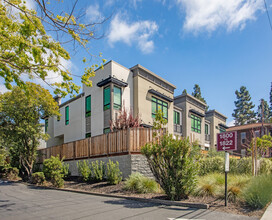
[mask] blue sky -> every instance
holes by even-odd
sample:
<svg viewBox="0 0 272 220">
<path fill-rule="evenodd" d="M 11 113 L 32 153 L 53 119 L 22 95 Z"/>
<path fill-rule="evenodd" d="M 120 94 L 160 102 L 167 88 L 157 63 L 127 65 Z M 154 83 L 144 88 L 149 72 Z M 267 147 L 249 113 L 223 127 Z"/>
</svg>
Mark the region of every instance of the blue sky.
<svg viewBox="0 0 272 220">
<path fill-rule="evenodd" d="M 191 94 L 194 84 L 199 84 L 203 95 L 211 109 L 215 109 L 227 116 L 230 123 L 233 119 L 231 115 L 235 107 L 233 102 L 236 100 L 235 91 L 243 85 L 247 87 L 256 106 L 259 105 L 259 100 L 263 98 L 268 101 L 272 77 L 272 32 L 270 28 L 263 0 L 149 0 L 114 0 L 86 1 L 80 0 L 76 10 L 86 11 L 86 22 L 96 21 L 111 16 L 101 29 L 104 34 L 104 38 L 90 42 L 89 46 L 91 53 L 96 54 L 102 52 L 104 58 L 108 60 L 114 60 L 128 68 L 140 64 L 177 86 L 175 95 L 180 95 L 184 88 Z M 83 51 L 71 52 L 71 59 L 66 65 L 75 73 L 79 74 L 83 72 L 81 58 L 87 54 Z M 271 0 L 266 0 L 271 18 L 272 17 Z M 69 5 L 68 0 L 65 4 Z"/>
</svg>

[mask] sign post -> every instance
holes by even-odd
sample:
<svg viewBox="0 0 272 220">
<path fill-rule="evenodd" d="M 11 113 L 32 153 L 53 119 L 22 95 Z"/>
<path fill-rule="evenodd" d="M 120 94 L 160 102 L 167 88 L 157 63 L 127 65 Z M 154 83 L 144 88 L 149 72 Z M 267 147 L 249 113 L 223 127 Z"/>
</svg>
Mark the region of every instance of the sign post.
<svg viewBox="0 0 272 220">
<path fill-rule="evenodd" d="M 237 150 L 237 132 L 225 132 L 223 133 L 218 133 L 217 136 L 217 151 L 225 151 L 225 206 L 227 206 L 227 174 L 229 171 L 229 152 L 227 151 Z"/>
</svg>

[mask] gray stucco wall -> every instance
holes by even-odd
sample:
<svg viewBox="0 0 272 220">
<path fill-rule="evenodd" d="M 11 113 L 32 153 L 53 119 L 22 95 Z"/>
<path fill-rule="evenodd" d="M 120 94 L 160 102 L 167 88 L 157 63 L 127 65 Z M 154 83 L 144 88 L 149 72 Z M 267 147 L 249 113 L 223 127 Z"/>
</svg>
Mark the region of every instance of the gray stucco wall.
<svg viewBox="0 0 272 220">
<path fill-rule="evenodd" d="M 147 161 L 144 155 L 123 155 L 121 156 L 115 156 L 98 158 L 88 159 L 84 159 L 86 160 L 90 163 L 97 160 L 102 161 L 106 164 L 110 160 L 114 162 L 118 161 L 120 170 L 121 171 L 123 175 L 123 179 L 127 178 L 131 173 L 135 172 L 139 172 L 148 177 L 153 177 L 153 175 L 150 169 Z M 68 164 L 69 164 L 69 169 L 71 173 L 72 176 L 79 176 L 78 170 L 77 167 L 77 162 L 80 161 L 84 161 L 82 160 L 74 160 L 70 161 L 63 161 Z"/>
</svg>

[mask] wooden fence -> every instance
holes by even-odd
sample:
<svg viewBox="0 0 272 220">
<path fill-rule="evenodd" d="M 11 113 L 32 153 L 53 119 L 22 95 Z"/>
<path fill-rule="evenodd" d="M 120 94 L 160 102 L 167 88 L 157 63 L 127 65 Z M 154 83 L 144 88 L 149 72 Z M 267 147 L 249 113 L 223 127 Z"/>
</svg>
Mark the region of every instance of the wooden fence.
<svg viewBox="0 0 272 220">
<path fill-rule="evenodd" d="M 88 158 L 103 156 L 117 155 L 120 154 L 140 153 L 141 147 L 148 143 L 152 142 L 153 138 L 153 130 L 150 128 L 131 128 L 126 130 L 122 130 L 84 139 L 68 143 L 39 150 L 38 153 L 38 163 L 42 163 L 46 159 L 55 156 L 59 155 L 60 158 L 64 158 L 64 160 L 68 160 Z"/>
</svg>

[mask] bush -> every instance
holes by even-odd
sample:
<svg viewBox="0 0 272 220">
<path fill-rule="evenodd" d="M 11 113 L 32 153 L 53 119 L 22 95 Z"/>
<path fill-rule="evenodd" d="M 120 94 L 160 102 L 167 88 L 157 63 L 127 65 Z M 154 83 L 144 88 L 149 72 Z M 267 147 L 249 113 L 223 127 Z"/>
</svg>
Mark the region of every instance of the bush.
<svg viewBox="0 0 272 220">
<path fill-rule="evenodd" d="M 89 162 L 85 160 L 81 161 L 78 161 L 77 163 L 78 171 L 81 175 L 84 182 L 88 182 L 91 174 L 91 170 Z"/>
<path fill-rule="evenodd" d="M 43 172 L 35 172 L 37 173 L 32 173 L 30 181 L 32 182 L 30 183 L 42 185 L 45 181 L 45 176 Z"/>
<path fill-rule="evenodd" d="M 242 158 L 238 160 L 237 169 L 235 173 L 240 174 L 251 174 L 252 172 L 252 161 L 251 157 L 246 157 Z"/>
<path fill-rule="evenodd" d="M 125 190 L 127 190 L 138 193 L 153 193 L 158 192 L 159 188 L 158 185 L 155 180 L 148 178 L 137 172 L 132 174 L 131 174 L 125 183 Z"/>
<path fill-rule="evenodd" d="M 18 178 L 19 173 L 19 169 L 14 167 L 13 167 L 8 166 L 4 168 L 4 177 L 10 180 L 17 180 Z"/>
<path fill-rule="evenodd" d="M 266 158 L 262 158 L 260 161 L 260 165 L 259 174 L 264 174 L 268 175 L 272 174 L 272 161 Z"/>
<path fill-rule="evenodd" d="M 179 140 L 173 139 L 172 135 L 164 135 L 159 142 L 152 144 L 147 144 L 142 148 L 142 152 L 146 157 L 152 172 L 156 179 L 156 180 L 167 195 L 169 199 L 174 200 L 179 200 L 182 198 L 187 198 L 189 194 L 193 191 L 196 185 L 196 176 L 198 172 L 198 164 L 196 159 L 197 155 L 196 150 L 199 147 L 190 143 L 188 138 Z"/>
<path fill-rule="evenodd" d="M 261 209 L 265 207 L 266 205 L 272 201 L 272 189 L 271 185 L 272 181 L 272 175 L 262 175 L 260 176 L 254 177 L 243 191 L 243 197 L 246 203 L 251 207 L 255 209 Z"/>
<path fill-rule="evenodd" d="M 91 180 L 95 182 L 99 182 L 102 181 L 105 175 L 105 168 L 103 160 L 102 162 L 101 160 L 99 164 L 99 161 L 96 161 L 91 163 L 91 172 L 89 178 Z"/>
<path fill-rule="evenodd" d="M 204 158 L 200 160 L 200 164 L 199 175 L 205 175 L 210 173 L 219 172 L 224 172 L 224 158 L 222 157 L 217 156 L 215 157 L 210 157 Z"/>
<path fill-rule="evenodd" d="M 46 178 L 47 179 L 53 184 L 53 186 L 60 188 L 61 187 L 64 185 L 64 179 L 63 181 L 64 176 L 63 169 L 63 164 L 61 160 L 60 160 L 58 156 L 57 157 L 51 156 L 51 158 L 44 160 L 43 165 L 43 171 Z"/>
<path fill-rule="evenodd" d="M 122 172 L 120 172 L 119 165 L 118 161 L 117 160 L 115 164 L 113 161 L 109 160 L 109 162 L 107 164 L 107 172 L 106 174 L 107 178 L 107 182 L 112 185 L 115 185 L 121 182 L 122 180 Z"/>
<path fill-rule="evenodd" d="M 62 162 L 63 167 L 62 172 L 64 176 L 64 179 L 66 179 L 70 177 L 71 175 L 71 173 L 69 169 L 69 164 L 65 163 L 67 164 L 63 163 Z"/>
</svg>

